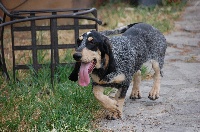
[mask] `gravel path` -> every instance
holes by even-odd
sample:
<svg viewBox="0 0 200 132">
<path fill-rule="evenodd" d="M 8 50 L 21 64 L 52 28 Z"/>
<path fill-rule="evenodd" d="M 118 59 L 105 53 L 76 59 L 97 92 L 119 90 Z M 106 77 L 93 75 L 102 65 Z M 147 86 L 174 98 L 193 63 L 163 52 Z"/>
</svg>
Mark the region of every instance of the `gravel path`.
<svg viewBox="0 0 200 132">
<path fill-rule="evenodd" d="M 161 81 L 161 86 L 160 97 L 157 101 L 152 101 L 148 99 L 148 94 L 151 88 L 152 84 L 152 80 L 143 81 L 141 85 L 142 99 L 134 101 L 129 99 L 129 96 L 131 92 L 131 88 L 129 88 L 126 99 L 123 112 L 123 118 L 120 120 L 109 120 L 103 119 L 98 122 L 99 130 L 106 132 L 108 131 L 119 132 L 133 132 L 131 131 L 141 132 L 200 132 L 200 0 L 191 0 L 187 3 L 189 3 L 184 12 L 181 20 L 175 23 L 175 30 L 166 36 L 168 44 L 166 55 L 164 69 L 163 67 L 164 76 Z"/>
</svg>

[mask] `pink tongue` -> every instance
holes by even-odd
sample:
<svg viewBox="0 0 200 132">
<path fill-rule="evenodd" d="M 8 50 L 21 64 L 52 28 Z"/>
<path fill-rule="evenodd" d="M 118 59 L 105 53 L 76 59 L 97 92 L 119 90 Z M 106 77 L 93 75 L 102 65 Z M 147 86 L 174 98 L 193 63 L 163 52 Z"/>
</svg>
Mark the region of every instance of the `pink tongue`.
<svg viewBox="0 0 200 132">
<path fill-rule="evenodd" d="M 80 86 L 88 86 L 90 82 L 90 80 L 88 70 L 90 66 L 90 63 L 81 63 L 79 74 L 79 78 L 78 82 Z"/>
</svg>

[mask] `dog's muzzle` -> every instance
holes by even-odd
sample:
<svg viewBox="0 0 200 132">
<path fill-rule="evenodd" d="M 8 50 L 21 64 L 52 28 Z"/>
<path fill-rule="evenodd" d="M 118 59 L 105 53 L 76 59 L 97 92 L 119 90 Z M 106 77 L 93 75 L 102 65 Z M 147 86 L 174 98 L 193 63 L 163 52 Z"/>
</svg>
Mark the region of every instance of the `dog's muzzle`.
<svg viewBox="0 0 200 132">
<path fill-rule="evenodd" d="M 73 54 L 73 57 L 76 61 L 80 61 L 82 57 L 82 54 L 79 52 Z"/>
</svg>

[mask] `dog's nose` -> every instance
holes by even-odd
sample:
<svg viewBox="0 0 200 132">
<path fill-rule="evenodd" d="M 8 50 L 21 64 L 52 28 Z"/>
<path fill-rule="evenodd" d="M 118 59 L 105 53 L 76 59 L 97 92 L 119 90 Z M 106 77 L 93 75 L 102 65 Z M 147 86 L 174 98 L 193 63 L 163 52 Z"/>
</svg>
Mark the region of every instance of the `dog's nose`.
<svg viewBox="0 0 200 132">
<path fill-rule="evenodd" d="M 76 61 L 80 61 L 81 57 L 82 59 L 82 54 L 78 52 L 73 54 L 73 57 Z"/>
</svg>

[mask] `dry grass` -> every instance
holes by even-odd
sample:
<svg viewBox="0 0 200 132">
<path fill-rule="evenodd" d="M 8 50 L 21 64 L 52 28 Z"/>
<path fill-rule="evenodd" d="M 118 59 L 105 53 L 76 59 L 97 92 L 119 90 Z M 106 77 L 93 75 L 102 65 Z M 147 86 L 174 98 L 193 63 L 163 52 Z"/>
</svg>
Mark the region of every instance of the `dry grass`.
<svg viewBox="0 0 200 132">
<path fill-rule="evenodd" d="M 153 7 L 133 7 L 129 5 L 121 3 L 119 4 L 109 4 L 103 7 L 101 7 L 98 11 L 100 20 L 102 20 L 103 21 L 105 26 L 99 26 L 100 31 L 101 30 L 114 29 L 114 28 L 133 23 L 140 22 L 144 22 L 152 25 L 159 29 L 161 32 L 165 33 L 171 30 L 174 26 L 174 21 L 180 16 L 181 12 L 181 7 L 175 6 L 171 6 L 157 7 L 159 6 Z"/>
</svg>

